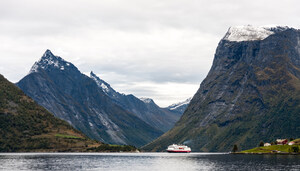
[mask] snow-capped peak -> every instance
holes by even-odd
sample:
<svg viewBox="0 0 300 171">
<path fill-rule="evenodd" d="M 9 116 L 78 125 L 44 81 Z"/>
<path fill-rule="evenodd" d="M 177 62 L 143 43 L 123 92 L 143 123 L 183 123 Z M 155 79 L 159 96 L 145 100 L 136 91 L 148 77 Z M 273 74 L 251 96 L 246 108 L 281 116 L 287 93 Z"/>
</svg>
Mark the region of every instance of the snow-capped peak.
<svg viewBox="0 0 300 171">
<path fill-rule="evenodd" d="M 241 41 L 247 41 L 262 40 L 275 33 L 281 31 L 283 31 L 290 28 L 286 26 L 262 26 L 256 27 L 251 25 L 247 25 L 245 26 L 238 26 L 230 27 L 223 39 L 225 40 L 232 41 L 240 42 Z"/>
<path fill-rule="evenodd" d="M 153 99 L 149 98 L 147 98 L 141 97 L 143 98 L 138 98 L 145 103 L 154 103 Z"/>
<path fill-rule="evenodd" d="M 65 61 L 65 60 L 58 56 L 53 55 L 53 54 L 48 48 L 40 59 L 39 61 L 35 62 L 31 69 L 29 73 L 38 72 L 39 69 L 46 69 L 50 67 L 54 67 L 59 69 L 61 70 L 65 70 L 65 68 L 71 65 L 70 63 Z"/>
<path fill-rule="evenodd" d="M 173 104 L 167 107 L 169 110 L 177 110 L 175 109 L 179 108 L 183 106 L 187 106 L 190 102 L 192 98 L 189 98 L 185 100 L 185 101 Z"/>
</svg>

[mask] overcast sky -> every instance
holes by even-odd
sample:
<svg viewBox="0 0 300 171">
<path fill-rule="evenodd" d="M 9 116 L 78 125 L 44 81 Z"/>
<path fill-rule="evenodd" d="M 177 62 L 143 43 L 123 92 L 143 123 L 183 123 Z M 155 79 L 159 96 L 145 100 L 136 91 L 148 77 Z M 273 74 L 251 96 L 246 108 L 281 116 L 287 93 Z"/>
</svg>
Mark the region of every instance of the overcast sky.
<svg viewBox="0 0 300 171">
<path fill-rule="evenodd" d="M 255 26 L 268 25 L 281 25 L 299 28 L 300 20 L 300 0 L 294 0 L 195 0 L 0 0 L 0 73 L 13 82 L 17 82 L 27 74 L 32 66 L 42 55 L 46 49 L 50 49 L 54 54 L 61 57 L 77 66 L 80 71 L 87 74 L 91 71 L 110 84 L 116 90 L 122 93 L 151 98 L 159 105 L 163 107 L 190 97 L 194 95 L 211 67 L 216 47 L 230 26 L 251 24 Z"/>
</svg>

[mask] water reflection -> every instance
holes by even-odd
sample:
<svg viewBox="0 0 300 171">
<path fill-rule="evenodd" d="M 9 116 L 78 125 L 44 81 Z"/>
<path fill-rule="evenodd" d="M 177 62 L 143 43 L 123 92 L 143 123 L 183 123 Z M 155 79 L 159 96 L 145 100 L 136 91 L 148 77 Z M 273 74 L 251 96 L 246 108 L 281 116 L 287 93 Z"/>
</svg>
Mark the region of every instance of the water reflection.
<svg viewBox="0 0 300 171">
<path fill-rule="evenodd" d="M 192 170 L 197 170 L 201 169 L 206 170 L 213 170 L 215 165 L 214 163 L 207 160 L 198 160 L 192 157 L 191 156 L 190 158 L 191 154 L 161 154 L 157 156 L 152 156 L 152 160 L 146 160 L 146 165 L 141 166 L 141 169 L 146 167 L 146 170 Z M 151 161 L 152 162 L 147 162 L 147 161 Z"/>
<path fill-rule="evenodd" d="M 191 171 L 196 170 L 300 170 L 300 156 L 261 155 L 237 155 L 210 153 L 171 154 L 167 153 L 9 153 L 5 154 L 1 153 L 0 156 L 0 170 L 74 170 L 123 170 L 168 170 L 187 170 Z"/>
</svg>

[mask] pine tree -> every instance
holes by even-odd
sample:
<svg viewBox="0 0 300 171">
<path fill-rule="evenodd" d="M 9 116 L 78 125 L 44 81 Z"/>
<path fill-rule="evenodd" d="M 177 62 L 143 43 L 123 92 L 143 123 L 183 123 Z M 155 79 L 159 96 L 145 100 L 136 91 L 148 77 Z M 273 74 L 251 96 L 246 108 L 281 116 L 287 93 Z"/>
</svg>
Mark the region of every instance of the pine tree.
<svg viewBox="0 0 300 171">
<path fill-rule="evenodd" d="M 263 147 L 264 146 L 264 142 L 262 141 L 260 141 L 259 146 L 259 147 Z"/>
<path fill-rule="evenodd" d="M 232 151 L 233 152 L 237 152 L 238 150 L 238 148 L 236 144 L 234 144 Z"/>
</svg>

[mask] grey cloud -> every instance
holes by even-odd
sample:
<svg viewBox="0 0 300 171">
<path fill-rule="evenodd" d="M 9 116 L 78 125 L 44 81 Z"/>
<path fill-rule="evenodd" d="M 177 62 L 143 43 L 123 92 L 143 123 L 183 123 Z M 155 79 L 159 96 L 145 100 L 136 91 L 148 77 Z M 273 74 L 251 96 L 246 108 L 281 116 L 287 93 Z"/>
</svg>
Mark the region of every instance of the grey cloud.
<svg viewBox="0 0 300 171">
<path fill-rule="evenodd" d="M 298 0 L 263 0 L 242 1 L 238 0 L 211 0 L 207 1 L 197 0 L 143 0 L 91 0 L 87 1 L 83 0 L 28 0 L 24 1 L 10 0 L 0 0 L 0 38 L 1 42 L 0 51 L 1 62 L 0 67 L 0 72 L 10 80 L 15 82 L 26 75 L 31 66 L 42 54 L 47 49 L 51 49 L 53 53 L 62 57 L 78 66 L 81 71 L 86 73 L 91 70 L 102 75 L 106 81 L 118 87 L 120 92 L 128 92 L 142 96 L 148 96 L 155 99 L 168 101 L 166 97 L 173 97 L 177 95 L 175 90 L 163 92 L 151 90 L 151 88 L 165 87 L 168 82 L 182 85 L 181 89 L 191 84 L 198 87 L 210 68 L 218 42 L 224 35 L 229 27 L 235 25 L 265 25 L 270 24 L 287 25 L 292 27 L 299 28 L 300 19 L 298 15 L 300 8 Z M 193 94 L 183 89 L 182 100 Z M 142 85 L 146 82 L 150 82 L 154 84 L 149 87 Z"/>
</svg>

